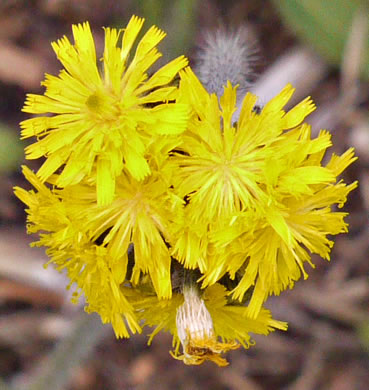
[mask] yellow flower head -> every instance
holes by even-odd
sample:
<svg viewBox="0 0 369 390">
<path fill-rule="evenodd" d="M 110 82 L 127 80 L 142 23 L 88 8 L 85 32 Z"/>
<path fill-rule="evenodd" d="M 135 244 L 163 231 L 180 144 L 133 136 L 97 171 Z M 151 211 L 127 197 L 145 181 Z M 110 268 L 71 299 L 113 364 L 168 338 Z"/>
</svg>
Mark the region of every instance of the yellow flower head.
<svg viewBox="0 0 369 390">
<path fill-rule="evenodd" d="M 288 86 L 274 99 L 265 106 L 260 114 L 252 111 L 258 98 L 249 93 L 244 100 L 239 121 L 235 123 L 232 117 L 236 110 L 236 90 L 229 82 L 219 103 L 216 94 L 208 94 L 191 70 L 187 68 L 181 75 L 181 100 L 191 104 L 194 114 L 182 139 L 181 152 L 174 161 L 180 167 L 176 182 L 180 195 L 189 197 L 192 212 L 190 216 L 193 222 L 206 219 L 210 222 L 219 221 L 245 210 L 255 210 L 259 212 L 271 201 L 266 187 L 271 179 L 271 175 L 267 171 L 271 162 L 276 163 L 275 144 L 283 138 L 283 131 L 297 126 L 315 107 L 308 98 L 288 114 L 281 110 L 293 93 L 292 87 Z"/>
<path fill-rule="evenodd" d="M 36 174 L 44 182 L 59 169 L 63 170 L 56 184 L 60 187 L 78 183 L 86 176 L 96 176 L 98 204 L 107 204 L 112 201 L 115 193 L 115 180 L 124 168 L 137 180 L 143 180 L 151 171 L 145 156 L 148 144 L 156 137 L 164 135 L 174 136 L 184 131 L 187 123 L 188 111 L 186 105 L 174 103 L 178 88 L 167 85 L 188 62 L 183 56 L 175 59 L 148 78 L 147 70 L 161 56 L 156 47 L 166 34 L 154 26 L 149 29 L 138 44 L 133 58 L 129 59 L 131 50 L 142 27 L 144 20 L 133 16 L 124 30 L 105 28 L 105 47 L 100 67 L 97 62 L 93 37 L 88 22 L 73 26 L 74 45 L 65 37 L 52 44 L 54 50 L 65 69 L 57 77 L 46 74 L 46 79 L 42 84 L 47 88 L 44 95 L 28 94 L 23 112 L 42 115 L 22 122 L 22 138 L 37 136 L 37 142 L 26 148 L 27 159 L 35 159 L 44 156 L 48 158 Z M 47 113 L 56 114 L 50 117 Z"/>
<path fill-rule="evenodd" d="M 247 348 L 254 344 L 249 333 L 266 334 L 276 329 L 286 330 L 286 323 L 274 320 L 264 305 L 269 296 L 292 287 L 301 276 L 308 277 L 304 267 L 314 253 L 328 260 L 333 243 L 330 236 L 346 232 L 345 213 L 338 211 L 357 182 L 347 185 L 338 177 L 355 159 L 352 148 L 339 156 L 334 154 L 324 163 L 323 158 L 331 143 L 331 135 L 325 130 L 312 140 L 310 127 L 302 121 L 316 108 L 309 97 L 286 113 L 284 107 L 294 92 L 290 84 L 260 110 L 255 109 L 257 97 L 248 92 L 239 108 L 236 104 L 237 89 L 228 82 L 221 98 L 208 93 L 190 69 L 181 70 L 187 63 L 182 56 L 148 77 L 146 71 L 160 55 L 155 47 L 165 34 L 153 26 L 142 38 L 131 61 L 128 56 L 144 21 L 133 16 L 124 32 L 106 28 L 102 72 L 97 68 L 93 40 L 88 24 L 73 26 L 74 46 L 65 37 L 52 45 L 65 68 L 58 77 L 47 76 L 45 96 L 29 95 L 23 111 L 38 114 L 55 113 L 26 120 L 22 124 L 22 137 L 37 136 L 39 141 L 25 149 L 29 158 L 47 157 L 36 175 L 25 166 L 22 171 L 34 190 L 15 189 L 15 193 L 27 206 L 29 233 L 39 233 L 40 239 L 34 245 L 45 246 L 51 262 L 61 271 L 66 270 L 71 284 L 78 286 L 73 301 L 83 293 L 86 299 L 86 312 L 98 312 L 104 323 L 111 322 L 117 337 L 129 337 L 130 333 L 140 332 L 143 326 L 155 327 L 148 342 L 161 330 L 169 331 L 173 337 L 172 356 L 186 364 L 201 364 L 208 359 L 222 367 L 227 364 L 223 354 L 240 346 Z M 179 87 L 168 86 L 178 71 L 181 79 Z"/>
<path fill-rule="evenodd" d="M 316 108 L 308 97 L 288 112 L 282 110 L 294 92 L 289 84 L 258 113 L 254 108 L 258 97 L 248 93 L 243 100 L 238 121 L 234 122 L 233 115 L 236 111 L 236 90 L 229 82 L 219 103 L 216 95 L 209 95 L 189 68 L 181 72 L 180 100 L 191 105 L 193 114 L 186 131 L 182 136 L 183 141 L 172 161 L 179 171 L 174 180 L 179 195 L 188 201 L 185 211 L 186 229 L 178 234 L 173 247 L 173 255 L 188 268 L 200 268 L 204 288 L 226 277 L 232 280 L 231 298 L 243 302 L 250 293 L 249 314 L 256 317 L 268 296 L 292 286 L 302 275 L 307 276 L 303 266 L 304 261 L 311 264 L 310 253 L 317 253 L 327 260 L 333 244 L 326 236 L 347 232 L 347 226 L 344 221 L 345 213 L 337 212 L 334 206 L 342 207 L 349 193 L 357 186 L 357 182 L 347 185 L 336 177 L 356 159 L 352 148 L 339 157 L 334 154 L 324 167 L 321 160 L 331 143 L 329 132 L 323 130 L 316 139 L 311 139 L 310 126 L 301 121 Z"/>
</svg>

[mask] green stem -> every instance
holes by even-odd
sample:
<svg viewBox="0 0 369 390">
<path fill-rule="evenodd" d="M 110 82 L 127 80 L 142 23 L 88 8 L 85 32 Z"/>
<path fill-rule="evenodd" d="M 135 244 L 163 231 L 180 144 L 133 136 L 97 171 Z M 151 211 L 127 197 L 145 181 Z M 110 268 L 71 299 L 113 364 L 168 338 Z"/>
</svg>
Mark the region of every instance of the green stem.
<svg viewBox="0 0 369 390">
<path fill-rule="evenodd" d="M 74 328 L 66 338 L 59 342 L 49 356 L 46 362 L 43 361 L 40 370 L 36 369 L 38 373 L 37 376 L 31 379 L 31 384 L 27 386 L 27 390 L 60 390 L 65 389 L 69 382 L 73 373 L 76 369 L 91 353 L 96 345 L 101 341 L 109 327 L 104 327 L 101 323 L 100 318 L 96 315 L 88 315 L 84 313 L 75 321 Z"/>
</svg>

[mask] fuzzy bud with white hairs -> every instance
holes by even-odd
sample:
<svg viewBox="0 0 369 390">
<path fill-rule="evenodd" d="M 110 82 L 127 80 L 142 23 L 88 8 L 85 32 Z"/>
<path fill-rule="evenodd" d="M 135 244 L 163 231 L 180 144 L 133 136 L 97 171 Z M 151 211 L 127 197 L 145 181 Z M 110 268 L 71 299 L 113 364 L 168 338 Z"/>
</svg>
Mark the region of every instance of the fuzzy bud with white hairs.
<svg viewBox="0 0 369 390">
<path fill-rule="evenodd" d="M 195 72 L 209 93 L 216 93 L 219 99 L 224 94 L 224 88 L 229 80 L 233 86 L 239 85 L 237 92 L 238 101 L 242 100 L 247 91 L 249 91 L 254 77 L 253 66 L 257 57 L 255 41 L 250 35 L 249 29 L 241 27 L 233 31 L 228 31 L 222 28 L 212 32 L 208 31 L 204 36 L 204 42 L 200 47 L 197 57 L 197 63 L 195 67 Z"/>
<path fill-rule="evenodd" d="M 224 366 L 229 363 L 222 357 L 222 354 L 230 350 L 239 348 L 241 346 L 236 341 L 226 342 L 222 342 L 218 341 L 215 332 L 212 318 L 204 302 L 196 285 L 192 283 L 183 285 L 183 291 L 184 303 L 177 309 L 176 320 L 177 334 L 183 348 L 183 355 L 178 356 L 172 352 L 172 356 L 177 359 L 182 360 L 185 364 L 194 365 L 198 365 L 207 360 L 213 361 L 220 366 Z"/>
</svg>

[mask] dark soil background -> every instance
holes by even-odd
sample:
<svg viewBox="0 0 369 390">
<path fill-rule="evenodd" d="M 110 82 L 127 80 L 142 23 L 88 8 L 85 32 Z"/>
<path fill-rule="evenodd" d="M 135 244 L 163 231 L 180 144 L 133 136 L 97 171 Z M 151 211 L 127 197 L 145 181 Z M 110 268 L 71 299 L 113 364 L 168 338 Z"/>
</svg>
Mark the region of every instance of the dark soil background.
<svg viewBox="0 0 369 390">
<path fill-rule="evenodd" d="M 282 23 L 270 0 L 218 0 L 214 1 L 122 0 L 2 0 L 0 4 L 0 376 L 0 388 L 26 389 L 109 390 L 204 390 L 272 390 L 276 389 L 297 390 L 321 389 L 334 390 L 365 390 L 369 388 L 369 259 L 368 255 L 369 239 L 368 217 L 369 201 L 369 92 L 368 83 L 350 75 L 346 68 L 330 68 L 324 60 L 305 47 Z M 358 179 L 361 185 L 350 196 L 345 208 L 349 213 L 350 234 L 337 237 L 330 264 L 315 256 L 316 269 L 310 271 L 309 280 L 297 282 L 295 289 L 270 300 L 269 305 L 275 318 L 288 321 L 290 330 L 263 337 L 255 337 L 256 345 L 248 350 L 237 350 L 227 355 L 231 365 L 222 369 L 210 363 L 195 367 L 186 366 L 170 357 L 171 338 L 167 333 L 157 336 L 150 347 L 146 346 L 147 334 L 134 336 L 128 340 L 116 340 L 109 325 L 101 326 L 99 319 L 83 313 L 83 304 L 76 306 L 71 304 L 64 277 L 51 268 L 44 271 L 42 264 L 47 260 L 42 250 L 30 249 L 28 245 L 32 238 L 26 236 L 24 206 L 13 196 L 12 187 L 18 185 L 28 187 L 20 173 L 25 143 L 18 140 L 19 121 L 27 118 L 21 111 L 26 92 L 43 93 L 40 85 L 45 73 L 57 74 L 60 68 L 49 43 L 65 35 L 71 37 L 71 24 L 89 20 L 92 26 L 99 51 L 103 45 L 103 26 L 124 27 L 133 13 L 147 18 L 146 29 L 153 23 L 169 33 L 161 48 L 169 59 L 183 52 L 194 63 L 202 31 L 223 25 L 233 27 L 247 25 L 251 39 L 258 42 L 258 59 L 255 65 L 255 91 L 265 99 L 272 97 L 288 80 L 295 86 L 297 99 L 311 95 L 319 108 L 307 120 L 316 132 L 321 128 L 327 128 L 333 132 L 334 151 L 340 153 L 354 145 L 359 159 L 343 176 L 347 183 Z M 36 169 L 39 162 L 26 163 Z"/>
</svg>

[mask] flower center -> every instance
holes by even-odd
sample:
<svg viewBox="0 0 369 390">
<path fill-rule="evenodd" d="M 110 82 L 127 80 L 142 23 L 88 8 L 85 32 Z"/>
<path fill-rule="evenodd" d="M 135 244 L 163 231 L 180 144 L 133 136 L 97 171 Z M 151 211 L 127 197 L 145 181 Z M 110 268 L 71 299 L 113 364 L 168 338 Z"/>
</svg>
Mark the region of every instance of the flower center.
<svg viewBox="0 0 369 390">
<path fill-rule="evenodd" d="M 85 103 L 88 109 L 89 113 L 93 116 L 95 120 L 112 121 L 116 120 L 119 114 L 119 109 L 115 106 L 114 101 L 110 96 L 105 93 L 104 94 L 96 91 L 88 97 Z"/>
</svg>

